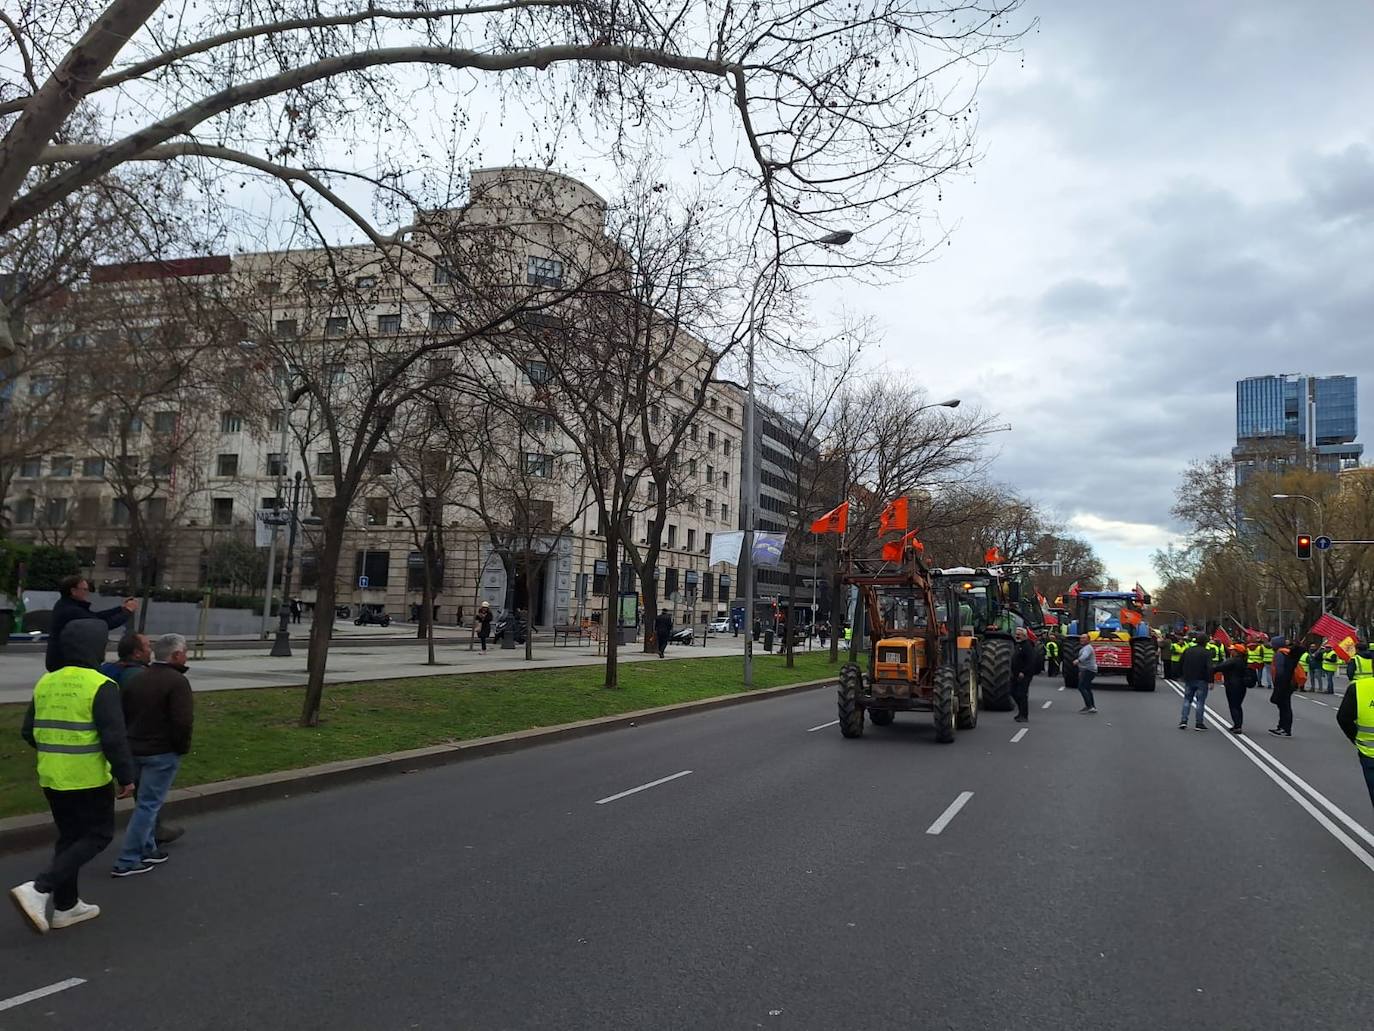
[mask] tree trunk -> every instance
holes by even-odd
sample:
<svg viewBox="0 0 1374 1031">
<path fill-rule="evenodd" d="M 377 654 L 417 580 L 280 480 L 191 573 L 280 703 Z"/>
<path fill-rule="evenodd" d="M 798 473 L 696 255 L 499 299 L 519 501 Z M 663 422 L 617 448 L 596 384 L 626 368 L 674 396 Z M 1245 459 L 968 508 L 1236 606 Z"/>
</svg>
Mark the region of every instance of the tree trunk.
<svg viewBox="0 0 1374 1031">
<path fill-rule="evenodd" d="M 604 687 L 608 689 L 618 689 L 618 671 L 617 667 L 618 641 L 617 623 L 619 610 L 620 574 L 618 563 L 618 535 L 613 520 L 607 533 L 606 542 L 608 595 L 613 599 L 613 604 L 608 607 L 605 631 L 607 646 L 607 656 Z"/>
<path fill-rule="evenodd" d="M 794 636 L 793 632 L 796 601 L 797 558 L 795 548 L 789 563 L 789 597 L 784 620 L 784 642 L 785 664 L 787 668 L 793 668 L 795 664 L 793 641 Z"/>
<path fill-rule="evenodd" d="M 532 548 L 527 545 L 523 559 L 526 581 L 526 620 L 525 659 L 530 662 L 533 658 L 532 642 L 533 632 L 532 616 L 534 607 L 531 592 L 532 585 L 534 581 L 531 560 Z"/>
<path fill-rule="evenodd" d="M 430 556 L 432 550 L 427 539 L 422 560 L 424 564 L 423 574 L 420 631 L 424 635 L 427 645 L 427 665 L 436 665 L 433 622 L 433 589 Z"/>
<path fill-rule="evenodd" d="M 338 506 L 330 505 L 331 512 L 324 527 L 322 550 L 319 557 L 317 595 L 308 648 L 308 678 L 300 723 L 304 727 L 318 726 L 327 659 L 331 638 L 337 592 L 337 572 L 341 554 L 345 527 L 343 514 L 335 515 L 331 511 Z"/>
<path fill-rule="evenodd" d="M 842 632 L 843 615 L 847 604 L 847 593 L 842 599 L 842 565 L 838 547 L 831 582 L 830 617 L 830 640 L 829 661 L 832 665 L 838 662 L 839 642 Z"/>
<path fill-rule="evenodd" d="M 657 593 L 658 583 L 651 575 L 653 564 L 648 564 L 645 569 L 651 574 L 647 576 L 641 575 L 641 589 L 644 601 L 644 653 L 656 652 L 657 647 L 654 623 L 660 604 L 660 600 Z"/>
</svg>

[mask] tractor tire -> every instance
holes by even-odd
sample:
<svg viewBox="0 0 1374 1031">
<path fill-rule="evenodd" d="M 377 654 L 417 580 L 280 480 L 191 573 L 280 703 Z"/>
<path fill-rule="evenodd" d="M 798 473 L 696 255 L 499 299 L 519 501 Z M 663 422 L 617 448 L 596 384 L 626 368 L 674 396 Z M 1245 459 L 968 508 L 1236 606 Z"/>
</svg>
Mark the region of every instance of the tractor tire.
<svg viewBox="0 0 1374 1031">
<path fill-rule="evenodd" d="M 894 722 L 895 714 L 894 710 L 880 709 L 872 709 L 871 707 L 868 711 L 869 720 L 876 726 L 889 726 Z"/>
<path fill-rule="evenodd" d="M 1010 636 L 983 637 L 980 644 L 978 661 L 979 665 L 977 679 L 982 695 L 981 707 L 988 711 L 1003 712 L 1012 711 L 1015 707 L 1011 695 L 1012 680 L 1011 663 L 1015 643 Z"/>
<path fill-rule="evenodd" d="M 1145 692 L 1153 692 L 1156 688 L 1156 673 L 1158 665 L 1158 643 L 1152 638 L 1133 638 L 1131 642 L 1132 670 L 1130 685 L 1134 691 Z"/>
<path fill-rule="evenodd" d="M 1079 682 L 1079 671 L 1077 666 L 1073 664 L 1071 660 L 1067 659 L 1063 661 L 1062 669 L 1063 681 L 1066 689 L 1071 690 L 1077 690 Z M 1075 657 L 1078 650 L 1074 650 Z"/>
<path fill-rule="evenodd" d="M 978 720 L 979 704 L 979 685 L 975 668 L 971 665 L 964 668 L 963 682 L 957 699 L 956 712 L 956 726 L 958 730 L 970 730 L 976 728 Z"/>
<path fill-rule="evenodd" d="M 839 725 L 843 738 L 858 738 L 862 736 L 864 727 L 864 710 L 858 701 L 862 686 L 862 674 L 858 664 L 848 663 L 841 668 L 838 689 L 838 703 Z"/>
<path fill-rule="evenodd" d="M 936 735 L 936 741 L 940 743 L 949 743 L 954 740 L 956 724 L 957 688 L 954 670 L 951 664 L 946 663 L 936 671 L 934 680 L 933 719 Z"/>
</svg>

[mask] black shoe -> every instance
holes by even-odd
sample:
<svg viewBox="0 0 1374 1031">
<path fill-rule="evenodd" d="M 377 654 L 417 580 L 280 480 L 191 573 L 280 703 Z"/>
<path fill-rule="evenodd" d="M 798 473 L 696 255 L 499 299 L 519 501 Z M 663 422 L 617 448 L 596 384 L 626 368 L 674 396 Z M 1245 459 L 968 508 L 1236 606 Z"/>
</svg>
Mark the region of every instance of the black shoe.
<svg viewBox="0 0 1374 1031">
<path fill-rule="evenodd" d="M 1187 729 L 1188 724 L 1185 719 L 1178 724 L 1178 729 Z"/>
<path fill-rule="evenodd" d="M 160 825 L 155 828 L 155 844 L 162 845 L 177 841 L 185 832 L 183 827 L 175 825 Z"/>
<path fill-rule="evenodd" d="M 1198 724 L 1193 728 L 1197 731 L 1206 731 L 1208 728 L 1203 724 Z"/>
<path fill-rule="evenodd" d="M 1228 728 L 1229 732 L 1235 735 L 1242 735 L 1243 733 L 1242 728 L 1238 726 L 1233 726 Z"/>
<path fill-rule="evenodd" d="M 1284 731 L 1277 728 L 1269 729 L 1268 733 L 1274 736 L 1281 737 L 1291 737 L 1291 731 Z"/>
<path fill-rule="evenodd" d="M 111 877 L 120 878 L 148 873 L 154 869 L 154 866 L 146 862 L 140 862 L 139 864 L 129 867 L 114 867 L 111 871 Z"/>
<path fill-rule="evenodd" d="M 1028 722 L 1028 717 L 1022 715 L 1018 715 L 1014 717 L 1014 722 L 1020 723 L 1024 723 Z"/>
<path fill-rule="evenodd" d="M 171 857 L 167 852 L 159 849 L 155 852 L 142 858 L 145 864 L 158 865 L 166 862 Z"/>
</svg>

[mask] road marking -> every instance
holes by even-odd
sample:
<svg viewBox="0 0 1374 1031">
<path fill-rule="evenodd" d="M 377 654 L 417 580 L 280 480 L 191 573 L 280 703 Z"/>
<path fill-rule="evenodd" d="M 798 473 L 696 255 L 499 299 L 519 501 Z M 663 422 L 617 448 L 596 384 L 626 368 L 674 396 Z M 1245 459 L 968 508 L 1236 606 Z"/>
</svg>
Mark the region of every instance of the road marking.
<svg viewBox="0 0 1374 1031">
<path fill-rule="evenodd" d="M 70 978 L 23 994 L 0 1000 L 0 1011 L 11 1009 L 86 983 L 85 979 L 79 978 Z"/>
<path fill-rule="evenodd" d="M 1051 707 L 1053 701 L 1047 700 L 1042 704 L 1042 709 L 1047 709 Z"/>
<path fill-rule="evenodd" d="M 1018 730 L 1010 740 L 1010 743 L 1018 743 L 1027 733 L 1029 728 L 1023 728 Z"/>
<path fill-rule="evenodd" d="M 808 733 L 814 732 L 838 725 L 840 721 L 837 719 L 830 722 L 814 727 L 807 729 Z"/>
<path fill-rule="evenodd" d="M 599 800 L 595 804 L 602 805 L 669 782 L 691 774 L 692 770 L 684 770 L 676 773 L 604 798 Z"/>
<path fill-rule="evenodd" d="M 1316 699 L 1308 699 L 1308 700 L 1314 702 L 1312 703 L 1320 705 L 1324 707 L 1332 707 L 1326 703 Z"/>
<path fill-rule="evenodd" d="M 1374 856 L 1329 819 L 1326 814 L 1315 807 L 1275 771 L 1280 771 L 1309 794 L 1343 824 L 1370 845 L 1374 847 L 1374 835 L 1256 743 L 1248 738 L 1227 732 L 1223 734 L 1241 753 L 1278 785 L 1372 872 L 1374 872 Z M 1227 723 L 1208 707 L 1205 714 L 1218 729 L 1224 730 Z M 1166 681 L 1180 697 L 1184 696 L 1183 690 L 1173 681 Z M 1260 755 L 1276 769 L 1271 769 L 1261 760 Z"/>
<path fill-rule="evenodd" d="M 929 835 L 939 835 L 952 820 L 962 809 L 973 796 L 973 791 L 963 791 L 925 832 Z"/>
<path fill-rule="evenodd" d="M 1058 691 L 1062 691 L 1061 692 L 1065 690 L 1065 686 L 1062 685 L 1058 687 Z"/>
</svg>

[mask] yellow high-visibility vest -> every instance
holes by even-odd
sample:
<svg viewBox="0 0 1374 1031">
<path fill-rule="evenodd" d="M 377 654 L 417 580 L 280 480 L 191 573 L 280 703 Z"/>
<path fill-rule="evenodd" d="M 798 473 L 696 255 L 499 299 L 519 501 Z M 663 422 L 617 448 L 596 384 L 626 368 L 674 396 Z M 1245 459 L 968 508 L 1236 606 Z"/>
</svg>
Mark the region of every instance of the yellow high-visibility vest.
<svg viewBox="0 0 1374 1031">
<path fill-rule="evenodd" d="M 94 721 L 93 704 L 96 693 L 109 679 L 93 669 L 69 666 L 44 675 L 35 686 L 33 734 L 36 745 L 38 779 L 42 787 L 63 791 L 71 791 L 102 787 L 111 781 L 111 768 L 105 756 Z"/>
<path fill-rule="evenodd" d="M 1356 746 L 1362 755 L 1374 759 L 1374 659 L 1358 655 L 1353 658 L 1354 670 L 1353 684 L 1356 692 Z"/>
<path fill-rule="evenodd" d="M 1339 667 L 1339 657 L 1334 650 L 1328 649 L 1323 653 L 1322 660 L 1322 671 L 1335 673 Z"/>
</svg>

